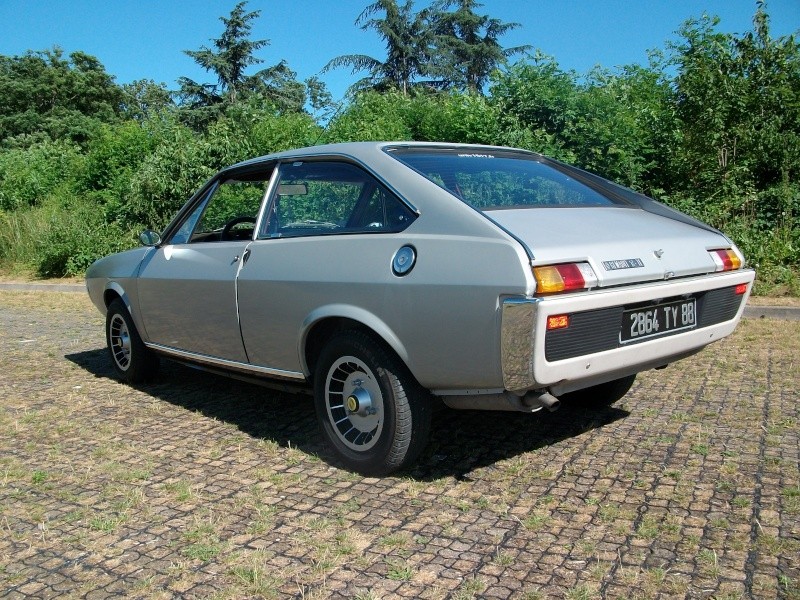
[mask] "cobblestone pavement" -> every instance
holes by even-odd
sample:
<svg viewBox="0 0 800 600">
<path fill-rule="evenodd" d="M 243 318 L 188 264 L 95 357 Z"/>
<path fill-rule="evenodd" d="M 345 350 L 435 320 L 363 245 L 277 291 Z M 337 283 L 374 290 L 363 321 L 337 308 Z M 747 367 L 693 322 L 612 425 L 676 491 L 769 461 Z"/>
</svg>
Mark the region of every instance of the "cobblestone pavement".
<svg viewBox="0 0 800 600">
<path fill-rule="evenodd" d="M 630 394 L 613 408 L 590 410 L 567 407 L 552 415 L 437 411 L 430 446 L 413 471 L 382 479 L 360 477 L 338 467 L 326 453 L 318 435 L 310 398 L 279 393 L 167 363 L 158 382 L 134 388 L 115 382 L 104 350 L 103 319 L 82 295 L 0 292 L 0 593 L 1 597 L 276 598 L 288 597 L 379 598 L 800 598 L 800 501 L 799 450 L 800 322 L 747 319 L 733 337 L 665 370 L 642 374 Z"/>
</svg>

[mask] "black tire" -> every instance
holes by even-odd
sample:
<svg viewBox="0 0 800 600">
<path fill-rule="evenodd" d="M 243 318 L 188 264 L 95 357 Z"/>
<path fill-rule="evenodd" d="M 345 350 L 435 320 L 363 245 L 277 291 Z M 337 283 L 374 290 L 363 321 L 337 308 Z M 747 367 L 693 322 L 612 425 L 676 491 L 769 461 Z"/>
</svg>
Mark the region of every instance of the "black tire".
<svg viewBox="0 0 800 600">
<path fill-rule="evenodd" d="M 637 375 L 635 374 L 629 376 L 573 392 L 562 395 L 559 399 L 563 402 L 567 404 L 598 407 L 609 406 L 621 399 L 631 388 Z"/>
<path fill-rule="evenodd" d="M 407 466 L 417 458 L 427 442 L 431 423 L 431 405 L 427 391 L 420 386 L 402 362 L 381 343 L 361 331 L 347 331 L 335 335 L 325 345 L 316 364 L 314 379 L 314 396 L 317 415 L 323 437 L 347 468 L 365 475 L 382 476 Z"/>
<path fill-rule="evenodd" d="M 150 380 L 157 374 L 159 367 L 159 359 L 155 354 L 146 348 L 126 307 L 122 300 L 118 298 L 109 303 L 106 318 L 106 337 L 109 354 L 113 368 L 118 378 L 128 383 L 140 383 Z"/>
</svg>

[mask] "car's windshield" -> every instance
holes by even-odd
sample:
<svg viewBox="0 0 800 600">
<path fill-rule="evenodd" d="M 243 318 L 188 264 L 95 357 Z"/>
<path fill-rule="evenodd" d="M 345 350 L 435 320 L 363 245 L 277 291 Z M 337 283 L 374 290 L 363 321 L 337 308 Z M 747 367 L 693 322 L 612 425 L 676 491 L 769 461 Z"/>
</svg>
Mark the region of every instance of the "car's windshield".
<svg viewBox="0 0 800 600">
<path fill-rule="evenodd" d="M 390 154 L 476 209 L 485 211 L 503 209 L 554 206 L 606 206 L 624 204 L 621 200 L 606 196 L 563 172 L 526 154 L 505 151 L 449 149 L 409 148 L 392 148 Z"/>
</svg>

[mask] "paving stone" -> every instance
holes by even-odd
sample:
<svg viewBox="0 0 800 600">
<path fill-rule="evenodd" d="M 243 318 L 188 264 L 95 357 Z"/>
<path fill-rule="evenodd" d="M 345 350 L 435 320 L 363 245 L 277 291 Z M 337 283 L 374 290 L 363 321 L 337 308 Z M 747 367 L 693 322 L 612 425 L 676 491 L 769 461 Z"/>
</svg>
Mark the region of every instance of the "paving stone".
<svg viewBox="0 0 800 600">
<path fill-rule="evenodd" d="M 630 394 L 613 408 L 579 410 L 568 406 L 553 415 L 438 411 L 429 448 L 408 472 L 385 478 L 364 478 L 340 469 L 322 444 L 309 398 L 280 394 L 165 362 L 159 381 L 133 388 L 114 381 L 104 348 L 103 319 L 85 299 L 52 303 L 0 291 L 0 526 L 0 598 L 136 597 L 351 597 L 370 590 L 377 597 L 440 598 L 457 596 L 474 577 L 483 588 L 475 597 L 516 598 L 532 592 L 544 597 L 669 598 L 800 597 L 800 521 L 797 499 L 800 415 L 800 322 L 768 320 L 744 321 L 735 335 L 666 370 L 641 374 Z"/>
</svg>

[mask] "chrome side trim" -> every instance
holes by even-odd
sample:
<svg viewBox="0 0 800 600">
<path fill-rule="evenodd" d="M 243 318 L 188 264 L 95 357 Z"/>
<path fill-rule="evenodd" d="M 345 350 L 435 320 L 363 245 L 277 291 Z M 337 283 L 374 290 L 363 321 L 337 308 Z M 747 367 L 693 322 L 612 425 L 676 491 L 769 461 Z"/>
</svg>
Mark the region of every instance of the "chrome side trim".
<svg viewBox="0 0 800 600">
<path fill-rule="evenodd" d="M 471 396 L 500 395 L 506 390 L 498 388 L 490 388 L 488 389 L 434 389 L 430 391 L 433 395 L 445 397 L 446 396 Z"/>
<path fill-rule="evenodd" d="M 540 300 L 528 298 L 506 298 L 502 304 L 501 339 L 501 360 L 504 388 L 511 391 L 518 391 L 530 389 L 536 384 L 533 376 L 534 340 L 534 332 L 537 310 Z"/>
<path fill-rule="evenodd" d="M 236 371 L 242 371 L 272 377 L 296 380 L 305 380 L 303 373 L 247 364 L 235 361 L 227 360 L 200 354 L 189 352 L 158 344 L 146 343 L 145 345 L 152 350 L 181 359 L 194 362 L 216 366 Z"/>
</svg>

